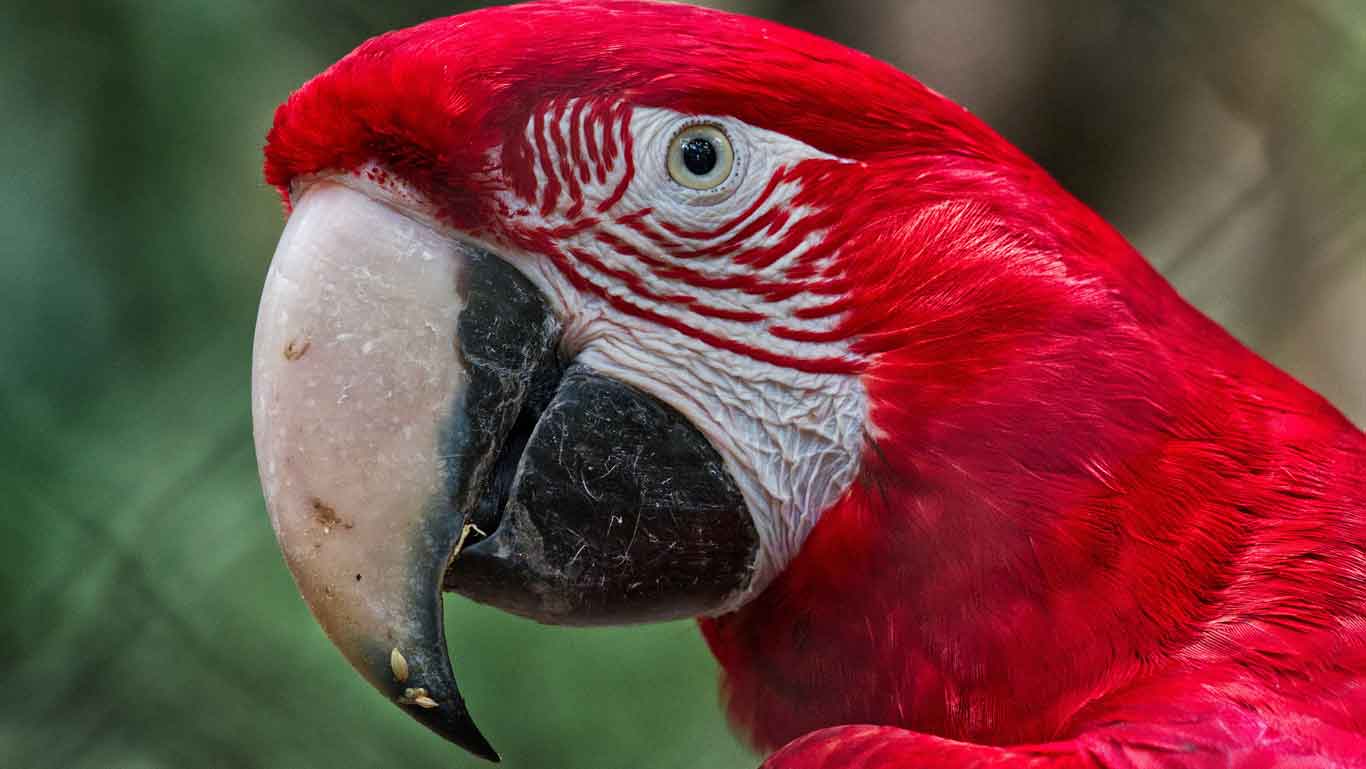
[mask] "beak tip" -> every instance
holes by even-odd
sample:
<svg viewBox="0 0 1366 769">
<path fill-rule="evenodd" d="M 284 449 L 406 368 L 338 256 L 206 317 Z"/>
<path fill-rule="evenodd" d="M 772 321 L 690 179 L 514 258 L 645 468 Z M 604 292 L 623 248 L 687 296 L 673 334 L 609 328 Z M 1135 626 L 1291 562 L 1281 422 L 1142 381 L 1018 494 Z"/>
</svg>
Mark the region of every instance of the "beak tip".
<svg viewBox="0 0 1366 769">
<path fill-rule="evenodd" d="M 425 614 L 434 622 L 424 625 L 430 632 L 419 634 L 423 640 L 407 645 L 410 654 L 404 656 L 396 646 L 380 663 L 382 655 L 371 655 L 360 670 L 387 698 L 415 720 L 439 736 L 480 758 L 497 763 L 501 758 L 476 725 L 458 688 L 439 628 L 441 624 L 441 614 Z"/>
<path fill-rule="evenodd" d="M 498 763 L 502 760 L 498 753 L 474 724 L 472 720 L 466 715 L 458 722 L 457 731 L 443 733 L 443 735 L 476 756 L 492 763 Z"/>
<path fill-rule="evenodd" d="M 493 763 L 500 763 L 501 757 L 467 715 L 462 718 L 457 718 L 451 729 L 443 729 L 438 732 L 442 736 L 480 758 Z"/>
<path fill-rule="evenodd" d="M 408 710 L 417 720 L 441 737 L 461 747 L 477 757 L 495 763 L 500 763 L 500 756 L 475 724 L 462 702 L 444 704 L 432 709 L 418 708 Z"/>
<path fill-rule="evenodd" d="M 501 763 L 501 757 L 491 745 L 484 743 L 482 749 L 474 751 L 475 755 L 492 763 Z"/>
</svg>

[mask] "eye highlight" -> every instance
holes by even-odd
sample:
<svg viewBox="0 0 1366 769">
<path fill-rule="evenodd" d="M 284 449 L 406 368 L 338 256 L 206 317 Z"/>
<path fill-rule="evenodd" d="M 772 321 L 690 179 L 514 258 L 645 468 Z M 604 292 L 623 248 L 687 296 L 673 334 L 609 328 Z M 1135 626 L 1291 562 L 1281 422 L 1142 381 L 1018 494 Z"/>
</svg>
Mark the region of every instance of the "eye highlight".
<svg viewBox="0 0 1366 769">
<path fill-rule="evenodd" d="M 685 187 L 696 190 L 708 190 L 716 188 L 729 177 L 734 165 L 734 156 L 731 144 L 725 133 L 718 126 L 711 124 L 698 124 L 685 127 L 671 141 L 668 153 L 668 170 L 672 179 Z"/>
</svg>

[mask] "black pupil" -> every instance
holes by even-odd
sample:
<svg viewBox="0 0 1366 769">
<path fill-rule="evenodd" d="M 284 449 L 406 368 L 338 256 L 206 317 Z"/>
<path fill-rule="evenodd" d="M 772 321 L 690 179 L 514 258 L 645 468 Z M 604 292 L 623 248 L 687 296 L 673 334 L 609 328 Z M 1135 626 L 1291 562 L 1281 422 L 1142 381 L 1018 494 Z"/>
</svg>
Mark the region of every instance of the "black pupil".
<svg viewBox="0 0 1366 769">
<path fill-rule="evenodd" d="M 700 137 L 686 139 L 682 146 L 682 156 L 684 164 L 691 172 L 699 176 L 703 176 L 709 173 L 717 166 L 717 151 L 713 142 L 709 139 Z"/>
</svg>

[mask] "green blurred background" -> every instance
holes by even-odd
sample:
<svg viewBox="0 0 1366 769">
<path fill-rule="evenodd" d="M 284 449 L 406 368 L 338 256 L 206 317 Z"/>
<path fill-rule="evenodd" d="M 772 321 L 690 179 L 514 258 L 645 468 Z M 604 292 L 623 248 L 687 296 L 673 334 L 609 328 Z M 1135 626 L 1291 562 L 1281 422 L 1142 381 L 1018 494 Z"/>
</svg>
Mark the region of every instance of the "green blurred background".
<svg viewBox="0 0 1366 769">
<path fill-rule="evenodd" d="M 341 660 L 309 617 L 274 546 L 256 480 L 248 411 L 248 367 L 256 299 L 282 220 L 278 199 L 260 180 L 260 148 L 276 104 L 294 88 L 370 35 L 470 6 L 457 1 L 6 3 L 0 10 L 0 431 L 0 484 L 5 492 L 0 527 L 0 767 L 445 767 L 478 765 L 383 702 Z M 1366 418 L 1366 8 L 1362 0 L 1190 1 L 1058 0 L 738 0 L 713 3 L 793 23 L 884 57 L 981 114 L 1121 228 L 1190 298 L 1262 352 L 1329 396 L 1362 425 Z M 538 626 L 451 598 L 447 631 L 467 698 L 510 767 L 744 767 L 757 762 L 730 734 L 718 709 L 714 665 L 690 622 L 619 630 L 565 630 Z"/>
</svg>

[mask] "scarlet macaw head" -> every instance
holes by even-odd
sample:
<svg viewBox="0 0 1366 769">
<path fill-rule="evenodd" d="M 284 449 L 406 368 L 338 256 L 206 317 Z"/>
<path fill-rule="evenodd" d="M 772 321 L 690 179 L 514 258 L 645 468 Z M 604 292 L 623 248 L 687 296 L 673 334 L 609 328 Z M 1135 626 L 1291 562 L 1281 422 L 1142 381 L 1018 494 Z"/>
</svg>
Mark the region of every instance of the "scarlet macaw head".
<svg viewBox="0 0 1366 769">
<path fill-rule="evenodd" d="M 1030 162 L 966 112 L 891 67 L 832 43 L 776 24 L 690 7 L 621 0 L 533 3 L 441 19 L 373 39 L 301 88 L 279 110 L 266 147 L 266 175 L 292 210 L 265 286 L 255 342 L 253 404 L 262 481 L 281 548 L 316 618 L 357 670 L 422 723 L 482 756 L 495 756 L 464 710 L 441 634 L 441 588 L 548 623 L 625 623 L 722 614 L 746 605 L 788 570 L 820 520 L 838 506 L 847 536 L 876 536 L 856 501 L 889 494 L 911 476 L 934 488 L 953 471 L 984 484 L 1019 444 L 1061 435 L 1042 465 L 1089 451 L 1075 428 L 1109 409 L 1107 398 L 1141 400 L 1160 375 L 1130 377 L 1128 352 L 1148 344 L 1144 323 L 1172 299 L 1137 254 Z M 1142 405 L 1125 411 L 1131 425 L 1145 421 Z M 1076 383 L 1110 383 L 1090 396 Z"/>
</svg>

